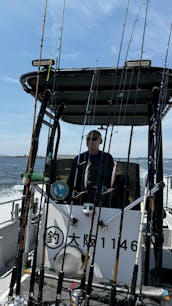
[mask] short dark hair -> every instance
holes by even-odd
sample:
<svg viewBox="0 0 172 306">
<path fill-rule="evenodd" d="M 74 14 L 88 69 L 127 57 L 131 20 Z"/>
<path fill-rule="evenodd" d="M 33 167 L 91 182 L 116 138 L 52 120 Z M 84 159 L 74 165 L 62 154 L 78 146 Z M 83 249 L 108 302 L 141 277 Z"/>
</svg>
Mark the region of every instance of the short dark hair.
<svg viewBox="0 0 172 306">
<path fill-rule="evenodd" d="M 101 139 L 100 144 L 102 143 L 102 138 L 101 133 L 97 130 L 92 130 L 88 133 L 87 138 L 89 134 L 93 133 L 97 134 L 97 135 L 100 139 L 100 141 Z"/>
<path fill-rule="evenodd" d="M 101 133 L 97 130 L 92 130 L 90 131 L 89 131 L 88 135 L 92 133 L 96 133 L 100 138 L 102 138 Z"/>
</svg>

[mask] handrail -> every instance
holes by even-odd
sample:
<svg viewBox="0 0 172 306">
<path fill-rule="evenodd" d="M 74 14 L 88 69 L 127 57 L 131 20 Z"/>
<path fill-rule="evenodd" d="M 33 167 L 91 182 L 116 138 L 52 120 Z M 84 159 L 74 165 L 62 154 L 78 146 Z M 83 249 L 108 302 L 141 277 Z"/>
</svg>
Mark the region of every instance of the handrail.
<svg viewBox="0 0 172 306">
<path fill-rule="evenodd" d="M 163 182 L 162 182 L 155 184 L 155 185 L 151 190 L 147 192 L 146 197 L 148 197 L 152 195 L 158 191 L 159 189 L 164 187 L 165 186 Z M 124 211 L 130 210 L 131 209 L 143 201 L 144 195 L 142 195 L 127 206 L 124 209 Z M 104 221 L 102 221 L 103 226 L 107 226 L 109 224 L 114 221 L 114 219 L 118 217 L 119 215 L 120 217 L 121 212 L 120 210 L 114 214 L 110 217 L 108 218 Z"/>
<path fill-rule="evenodd" d="M 8 216 L 7 214 L 1 222 L 0 220 L 0 225 L 2 225 L 11 221 L 15 221 L 18 220 L 19 212 L 19 207 L 20 203 L 17 203 L 17 201 L 21 201 L 22 199 L 22 197 L 14 199 L 13 199 L 6 201 L 0 203 L 0 206 L 4 205 L 5 206 L 6 204 L 7 208 L 10 208 L 8 204 L 10 204 L 11 208 L 9 212 L 8 210 Z M 11 214 L 11 218 L 10 216 Z"/>
<path fill-rule="evenodd" d="M 3 205 L 15 202 L 21 200 L 22 200 L 23 197 L 20 197 L 20 198 L 9 200 L 4 202 L 0 202 L 0 205 Z"/>
</svg>

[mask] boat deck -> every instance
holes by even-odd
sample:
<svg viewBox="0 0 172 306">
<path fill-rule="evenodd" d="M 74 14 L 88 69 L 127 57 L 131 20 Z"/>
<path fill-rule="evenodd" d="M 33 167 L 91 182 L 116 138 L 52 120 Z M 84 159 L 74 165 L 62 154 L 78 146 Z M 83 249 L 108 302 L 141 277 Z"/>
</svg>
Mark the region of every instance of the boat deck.
<svg viewBox="0 0 172 306">
<path fill-rule="evenodd" d="M 34 297 L 32 305 L 57 305 L 55 300 L 56 296 L 57 286 L 58 281 L 55 273 L 46 269 L 44 280 L 43 294 L 41 303 L 38 302 L 39 282 L 39 276 L 37 273 L 34 289 Z M 109 283 L 101 283 L 100 281 L 99 286 L 101 287 L 94 287 L 89 301 L 89 305 L 93 306 L 109 305 L 110 289 Z M 8 305 L 28 305 L 27 304 L 29 294 L 30 280 L 30 274 L 25 274 L 22 279 L 21 288 L 21 298 L 17 300 L 17 304 L 15 304 L 16 300 L 9 302 Z M 61 301 L 58 306 L 68 306 L 75 305 L 70 303 L 70 290 L 71 284 L 74 285 L 74 282 L 64 280 L 63 285 L 63 289 L 61 295 Z M 1 293 L 0 306 L 7 305 L 5 303 L 8 299 L 8 288 L 10 283 L 10 274 L 7 273 L 7 276 L 3 279 L 0 280 Z M 165 284 L 164 288 L 167 289 L 171 297 L 171 300 L 168 302 L 155 302 L 147 298 L 144 299 L 144 305 L 159 306 L 157 305 L 166 306 L 172 306 L 172 285 L 167 285 Z M 127 294 L 122 293 L 118 291 L 117 296 L 118 303 L 115 305 L 124 305 L 123 301 L 127 298 Z M 2 294 L 2 287 L 7 290 Z M 81 305 L 85 305 L 84 300 Z M 15 287 L 14 289 L 14 295 L 15 293 Z"/>
</svg>

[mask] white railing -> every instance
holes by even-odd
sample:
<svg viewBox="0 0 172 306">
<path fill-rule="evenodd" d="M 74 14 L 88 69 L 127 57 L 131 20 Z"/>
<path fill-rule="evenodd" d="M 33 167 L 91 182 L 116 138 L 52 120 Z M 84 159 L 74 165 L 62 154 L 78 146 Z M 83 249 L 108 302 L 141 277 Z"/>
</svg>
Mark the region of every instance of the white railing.
<svg viewBox="0 0 172 306">
<path fill-rule="evenodd" d="M 19 198 L 10 200 L 2 202 L 0 202 L 0 210 L 2 206 L 6 206 L 6 209 L 7 213 L 5 213 L 5 207 L 4 210 L 4 217 L 2 222 L 0 219 L 0 225 L 6 223 L 10 221 L 14 221 L 18 220 L 19 212 L 19 208 L 22 198 L 22 197 Z M 9 209 L 9 205 L 11 205 L 11 209 Z"/>
<path fill-rule="evenodd" d="M 172 208 L 172 175 L 167 175 L 169 176 L 165 176 L 165 181 L 164 196 L 164 207 L 171 208 Z"/>
</svg>

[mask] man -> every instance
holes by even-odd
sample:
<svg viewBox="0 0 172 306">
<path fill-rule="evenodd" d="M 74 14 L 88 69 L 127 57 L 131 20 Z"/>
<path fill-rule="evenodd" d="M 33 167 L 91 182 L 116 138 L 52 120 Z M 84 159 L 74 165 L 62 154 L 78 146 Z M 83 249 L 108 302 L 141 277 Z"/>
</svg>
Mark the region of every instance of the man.
<svg viewBox="0 0 172 306">
<path fill-rule="evenodd" d="M 74 201 L 81 204 L 85 202 L 89 202 L 98 205 L 100 200 L 103 202 L 103 206 L 109 206 L 108 200 L 108 196 L 102 196 L 102 192 L 106 191 L 111 185 L 111 179 L 114 162 L 112 157 L 109 153 L 103 152 L 98 148 L 102 142 L 102 138 L 100 132 L 96 130 L 91 130 L 88 134 L 86 138 L 86 143 L 89 150 L 79 155 L 81 156 L 76 156 L 73 161 L 70 174 L 67 182 L 69 186 L 69 196 L 74 198 Z"/>
</svg>

